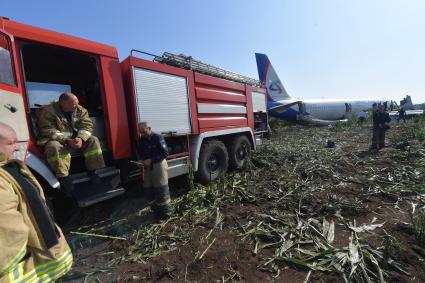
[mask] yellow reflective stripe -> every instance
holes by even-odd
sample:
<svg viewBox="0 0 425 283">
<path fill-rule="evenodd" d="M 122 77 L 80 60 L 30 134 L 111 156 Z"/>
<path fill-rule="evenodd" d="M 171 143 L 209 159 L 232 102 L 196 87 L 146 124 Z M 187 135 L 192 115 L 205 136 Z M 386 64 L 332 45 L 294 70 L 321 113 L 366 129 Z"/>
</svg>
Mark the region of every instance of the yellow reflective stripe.
<svg viewBox="0 0 425 283">
<path fill-rule="evenodd" d="M 58 266 L 54 269 L 49 270 L 48 273 L 43 274 L 37 277 L 34 282 L 41 282 L 43 283 L 50 282 L 60 277 L 70 270 L 70 269 L 72 265 L 73 259 L 74 258 L 71 257 L 67 258 L 65 262 L 59 266 Z"/>
<path fill-rule="evenodd" d="M 18 252 L 5 266 L 0 269 L 0 277 L 4 274 L 6 274 L 9 270 L 10 269 L 17 265 L 21 259 L 25 256 L 26 252 L 27 241 L 26 240 L 24 244 Z"/>
<path fill-rule="evenodd" d="M 49 270 L 53 268 L 57 269 L 57 267 L 63 265 L 70 260 L 72 261 L 72 254 L 70 250 L 67 250 L 62 256 L 57 259 L 44 263 L 46 264 L 38 265 L 35 269 L 35 271 L 41 275 L 46 274 Z"/>
<path fill-rule="evenodd" d="M 21 262 L 18 267 L 14 271 L 14 276 L 9 276 L 11 283 L 21 283 L 44 282 L 49 282 L 61 276 L 69 270 L 72 265 L 73 260 L 72 255 L 70 250 L 68 250 L 59 258 L 48 262 L 42 265 L 36 267 L 25 275 L 23 271 L 23 266 L 25 262 Z M 18 274 L 18 276 L 15 275 Z"/>
<path fill-rule="evenodd" d="M 72 136 L 72 132 L 56 132 L 52 134 L 51 139 L 55 140 L 60 136 L 70 137 Z"/>
<path fill-rule="evenodd" d="M 59 132 L 56 132 L 52 134 L 51 139 L 56 140 L 59 136 L 63 136 L 63 134 Z"/>
<path fill-rule="evenodd" d="M 66 260 L 59 265 L 56 266 L 51 268 L 40 274 L 36 271 L 37 275 L 37 279 L 33 282 L 41 282 L 45 283 L 46 282 L 50 282 L 60 277 L 70 270 L 71 266 L 72 266 L 73 260 L 72 256 L 70 255 Z M 20 282 L 23 283 L 28 283 L 26 282 Z"/>
<path fill-rule="evenodd" d="M 35 269 L 39 271 L 39 272 L 46 268 L 51 268 L 49 267 L 55 264 L 59 263 L 65 259 L 66 258 L 70 256 L 71 256 L 72 259 L 72 254 L 70 250 L 67 250 L 62 256 L 57 259 L 49 261 L 41 265 L 38 265 Z M 44 274 L 44 272 L 41 272 L 41 274 Z"/>
<path fill-rule="evenodd" d="M 101 149 L 97 148 L 99 149 L 95 149 L 90 151 L 83 152 L 85 153 L 83 154 L 85 158 L 101 155 L 102 155 L 102 153 Z"/>
<path fill-rule="evenodd" d="M 91 136 L 92 134 L 92 133 L 86 130 L 79 130 L 78 133 L 78 135 L 83 134 L 84 135 Z"/>
<path fill-rule="evenodd" d="M 13 271 L 9 273 L 9 280 L 11 283 L 14 282 L 18 282 L 15 280 L 19 280 L 19 279 L 24 272 L 23 270 L 23 266 L 25 262 L 21 262 Z"/>
<path fill-rule="evenodd" d="M 70 160 L 71 158 L 71 154 L 69 153 L 65 153 L 67 154 L 60 154 L 57 156 L 53 156 L 48 158 L 47 161 L 50 163 L 57 162 L 55 161 L 62 160 Z"/>
</svg>

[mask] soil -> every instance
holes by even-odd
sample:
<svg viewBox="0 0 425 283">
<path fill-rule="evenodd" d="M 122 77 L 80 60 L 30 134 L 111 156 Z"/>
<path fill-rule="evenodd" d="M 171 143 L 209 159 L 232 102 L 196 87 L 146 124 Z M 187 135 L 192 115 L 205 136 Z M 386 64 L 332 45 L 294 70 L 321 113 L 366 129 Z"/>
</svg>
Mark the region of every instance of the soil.
<svg viewBox="0 0 425 283">
<path fill-rule="evenodd" d="M 408 273 L 402 273 L 388 266 L 383 266 L 386 282 L 425 282 L 425 245 L 416 238 L 412 231 L 409 212 L 412 208 L 411 202 L 416 200 L 418 210 L 423 208 L 425 196 L 387 190 L 395 180 L 400 184 L 412 170 L 416 170 L 409 180 L 412 186 L 423 186 L 425 178 L 425 169 L 420 162 L 424 160 L 423 142 L 409 135 L 413 122 L 405 124 L 396 124 L 387 132 L 387 147 L 378 152 L 370 151 L 371 126 L 367 125 L 360 127 L 355 125 L 338 130 L 293 125 L 277 128 L 271 141 L 255 156 L 245 184 L 252 193 L 266 187 L 281 192 L 282 198 L 278 201 L 260 197 L 256 199 L 241 197 L 240 201 L 222 201 L 211 209 L 219 208 L 222 218 L 221 225 L 215 225 L 216 217 L 214 211 L 201 221 L 196 213 L 189 217 L 176 217 L 162 225 L 159 233 L 176 235 L 166 248 L 149 258 L 135 257 L 141 248 L 134 248 L 139 229 L 157 226 L 145 201 L 140 195 L 137 184 L 129 188 L 129 193 L 124 197 L 76 213 L 64 229 L 74 253 L 75 261 L 73 271 L 61 280 L 69 282 L 303 282 L 308 277 L 308 282 L 343 282 L 339 274 L 331 272 L 309 271 L 281 261 L 274 267 L 264 264 L 273 256 L 274 250 L 265 248 L 255 254 L 253 240 L 249 237 L 244 237 L 240 227 L 249 223 L 251 216 L 275 211 L 292 214 L 299 209 L 299 215 L 336 221 L 334 247 L 342 248 L 347 246 L 352 231 L 338 221 L 340 215 L 358 226 L 372 223 L 384 223 L 382 227 L 359 234 L 364 242 L 379 250 L 388 249 L 384 241 L 390 237 L 398 242 L 390 252 L 391 257 L 405 268 Z M 185 198 L 189 184 L 184 177 L 170 182 L 173 199 Z M 324 149 L 324 137 L 330 137 L 336 144 L 335 148 Z M 409 141 L 409 149 L 398 149 L 394 148 L 401 141 Z M 83 233 L 106 235 L 111 238 L 101 238 Z M 304 196 L 296 202 L 292 196 L 296 193 Z M 187 233 L 177 234 L 183 227 L 189 227 Z M 186 215 L 180 210 L 178 215 Z"/>
</svg>

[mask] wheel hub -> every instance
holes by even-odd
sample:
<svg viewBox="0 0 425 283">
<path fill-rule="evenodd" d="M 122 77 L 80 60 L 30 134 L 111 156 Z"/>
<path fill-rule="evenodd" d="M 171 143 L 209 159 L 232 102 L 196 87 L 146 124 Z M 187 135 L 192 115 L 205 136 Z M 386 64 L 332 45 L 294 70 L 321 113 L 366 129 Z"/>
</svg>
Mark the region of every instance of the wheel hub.
<svg viewBox="0 0 425 283">
<path fill-rule="evenodd" d="M 219 162 L 218 157 L 216 154 L 211 154 L 207 162 L 208 166 L 208 170 L 209 168 L 210 172 L 214 172 L 214 171 L 218 170 L 219 166 Z"/>
<path fill-rule="evenodd" d="M 238 160 L 244 160 L 247 156 L 247 151 L 245 147 L 243 146 L 241 146 L 236 152 L 236 156 Z"/>
</svg>

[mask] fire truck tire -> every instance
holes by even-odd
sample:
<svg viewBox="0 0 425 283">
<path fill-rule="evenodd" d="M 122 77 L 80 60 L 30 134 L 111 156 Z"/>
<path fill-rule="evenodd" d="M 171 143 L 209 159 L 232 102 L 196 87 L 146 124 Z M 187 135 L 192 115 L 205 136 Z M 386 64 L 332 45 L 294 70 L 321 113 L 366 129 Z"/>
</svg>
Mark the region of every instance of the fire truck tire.
<svg viewBox="0 0 425 283">
<path fill-rule="evenodd" d="M 237 136 L 231 143 L 229 147 L 229 164 L 231 169 L 239 169 L 243 167 L 249 158 L 251 154 L 251 145 L 247 137 L 245 136 Z"/>
<path fill-rule="evenodd" d="M 228 167 L 228 153 L 226 147 L 221 141 L 215 140 L 204 142 L 201 148 L 201 152 L 199 157 L 198 168 L 196 175 L 198 182 L 202 184 L 206 184 L 213 181 L 218 179 L 224 175 L 227 171 Z"/>
</svg>

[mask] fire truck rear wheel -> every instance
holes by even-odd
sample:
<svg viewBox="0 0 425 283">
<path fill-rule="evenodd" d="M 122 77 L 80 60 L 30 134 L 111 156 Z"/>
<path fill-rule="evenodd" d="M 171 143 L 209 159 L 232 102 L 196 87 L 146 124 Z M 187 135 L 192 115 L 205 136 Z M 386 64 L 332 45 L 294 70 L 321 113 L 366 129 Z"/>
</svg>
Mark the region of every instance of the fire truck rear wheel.
<svg viewBox="0 0 425 283">
<path fill-rule="evenodd" d="M 227 172 L 229 159 L 227 150 L 224 144 L 220 141 L 216 140 L 212 140 L 204 143 L 201 148 L 201 151 L 199 159 L 197 174 L 197 181 L 200 183 L 205 184 L 218 179 L 224 175 Z"/>
<path fill-rule="evenodd" d="M 231 143 L 229 147 L 229 160 L 230 168 L 233 169 L 239 169 L 243 167 L 249 158 L 251 154 L 251 145 L 247 137 L 245 136 L 237 136 Z"/>
</svg>

